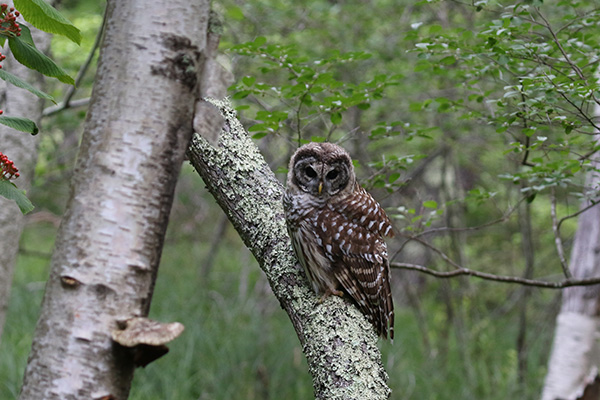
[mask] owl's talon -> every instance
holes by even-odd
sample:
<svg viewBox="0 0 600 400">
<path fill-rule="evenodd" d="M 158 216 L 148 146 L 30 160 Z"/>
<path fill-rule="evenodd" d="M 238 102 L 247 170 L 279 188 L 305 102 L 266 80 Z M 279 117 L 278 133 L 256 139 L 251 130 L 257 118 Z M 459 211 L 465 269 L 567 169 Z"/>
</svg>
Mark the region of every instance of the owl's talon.
<svg viewBox="0 0 600 400">
<path fill-rule="evenodd" d="M 319 298 L 318 303 L 319 304 L 323 303 L 326 298 L 332 295 L 335 295 L 339 297 L 343 297 L 345 292 L 334 289 L 327 289 L 325 293 Z"/>
</svg>

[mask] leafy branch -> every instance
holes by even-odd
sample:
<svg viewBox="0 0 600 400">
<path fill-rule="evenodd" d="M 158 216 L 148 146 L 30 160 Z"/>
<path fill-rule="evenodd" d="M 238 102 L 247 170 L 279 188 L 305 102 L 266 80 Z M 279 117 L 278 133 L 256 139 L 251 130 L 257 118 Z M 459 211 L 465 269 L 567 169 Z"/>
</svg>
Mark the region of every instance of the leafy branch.
<svg viewBox="0 0 600 400">
<path fill-rule="evenodd" d="M 106 8 L 105 10 L 102 21 L 94 43 L 91 48 L 86 59 L 80 68 L 75 79 L 75 85 L 69 86 L 62 101 L 58 104 L 45 108 L 42 113 L 43 116 L 49 116 L 60 112 L 66 109 L 79 107 L 87 105 L 90 101 L 90 97 L 81 99 L 73 100 L 72 99 L 84 78 L 99 47 L 105 32 L 106 24 Z"/>
<path fill-rule="evenodd" d="M 4 46 L 7 41 L 12 54 L 17 61 L 28 68 L 39 72 L 44 75 L 55 78 L 64 83 L 75 86 L 75 81 L 61 68 L 54 61 L 37 49 L 29 28 L 16 20 L 21 17 L 35 27 L 46 32 L 63 35 L 79 45 L 81 41 L 81 35 L 78 29 L 55 9 L 43 0 L 15 0 L 15 4 L 20 11 L 5 4 L 0 4 L 0 46 Z M 9 180 L 18 177 L 18 173 L 11 170 L 12 162 L 0 153 L 5 159 L 0 160 L 0 166 L 4 169 L 0 179 L 0 195 L 16 202 L 22 212 L 26 213 L 32 210 L 33 206 L 26 196 L 24 191 L 18 189 L 16 185 Z M 0 74 L 0 79 L 15 86 L 26 90 L 38 97 L 56 103 L 52 97 L 20 78 L 1 69 Z M 0 123 L 11 128 L 34 135 L 38 133 L 39 129 L 35 123 L 29 119 L 12 116 L 0 116 Z M 0 62 L 6 57 L 0 53 Z"/>
<path fill-rule="evenodd" d="M 477 231 L 507 221 L 516 210 L 526 197 L 521 198 L 514 206 L 510 208 L 499 218 L 477 226 L 467 227 L 443 227 L 433 228 L 412 234 L 403 233 L 399 235 L 406 238 L 392 258 L 393 259 L 399 254 L 409 242 L 414 241 L 437 254 L 446 264 L 450 265 L 453 269 L 449 271 L 439 271 L 417 264 L 398 262 L 389 262 L 392 268 L 418 271 L 426 274 L 445 279 L 461 276 L 470 276 L 486 280 L 508 283 L 514 283 L 526 286 L 555 289 L 561 289 L 574 286 L 587 286 L 600 284 L 600 277 L 594 277 L 582 279 L 574 279 L 570 271 L 564 253 L 560 231 L 561 224 L 566 220 L 576 217 L 600 203 L 592 202 L 578 211 L 563 217 L 559 220 L 557 216 L 555 191 L 552 189 L 551 206 L 552 227 L 556 246 L 565 280 L 555 282 L 512 276 L 494 274 L 470 269 L 460 265 L 452 259 L 443 251 L 425 240 L 423 236 L 437 233 L 467 231 Z"/>
<path fill-rule="evenodd" d="M 321 59 L 310 61 L 298 55 L 296 46 L 284 46 L 268 42 L 265 37 L 257 37 L 256 40 L 231 47 L 230 51 L 261 61 L 260 71 L 264 74 L 268 74 L 269 83 L 262 82 L 254 76 L 246 76 L 230 88 L 234 93 L 232 98 L 237 101 L 251 96 L 255 98 L 275 97 L 279 104 L 286 107 L 280 111 L 276 105 L 267 109 L 261 101 L 255 101 L 261 109 L 253 110 L 256 123 L 247 130 L 257 139 L 281 132 L 285 126 L 291 129 L 285 134 L 299 143 L 305 142 L 307 138 L 305 132 L 310 122 L 319 121 L 321 126 L 314 130 L 320 133 L 309 138 L 314 141 L 329 140 L 334 132 L 341 126 L 345 112 L 354 107 L 363 110 L 369 109 L 372 101 L 381 98 L 385 88 L 398 83 L 399 75 L 388 76 L 383 74 L 376 75 L 371 79 L 357 84 L 351 83 L 335 77 L 336 68 L 345 63 L 358 62 L 369 59 L 371 55 L 364 52 L 353 52 L 343 53 L 336 51 Z M 237 110 L 248 109 L 250 105 L 239 106 Z"/>
</svg>

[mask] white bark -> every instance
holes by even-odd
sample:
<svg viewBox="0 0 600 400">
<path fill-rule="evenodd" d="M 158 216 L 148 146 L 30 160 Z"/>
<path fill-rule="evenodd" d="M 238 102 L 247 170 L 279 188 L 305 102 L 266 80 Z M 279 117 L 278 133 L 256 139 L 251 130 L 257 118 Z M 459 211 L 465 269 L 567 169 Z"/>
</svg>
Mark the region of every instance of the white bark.
<svg viewBox="0 0 600 400">
<path fill-rule="evenodd" d="M 111 332 L 117 328 L 117 322 L 148 313 L 176 180 L 191 134 L 198 73 L 202 68 L 209 9 L 209 0 L 174 0 L 167 3 L 148 0 L 108 1 L 107 26 L 92 98 L 72 183 L 71 195 L 59 230 L 51 263 L 51 270 L 20 397 L 24 399 L 127 399 L 134 366 L 131 352 L 116 345 L 111 338 Z"/>
<path fill-rule="evenodd" d="M 599 318 L 573 312 L 562 312 L 558 315 L 554 343 L 554 347 L 542 398 L 544 400 L 567 399 L 575 399 L 577 394 L 581 392 L 582 385 L 590 372 L 598 362 L 598 353 L 596 332 L 598 328 Z"/>
<path fill-rule="evenodd" d="M 24 218 L 14 201 L 0 197 L 0 339 L 2 334 L 7 311 L 14 267 L 18 251 L 20 238 L 24 223 Z M 37 138 L 28 134 L 0 125 L 0 151 L 12 160 L 19 169 L 20 177 L 13 182 L 21 189 L 26 190 L 30 187 L 37 157 Z M 4 115 L 25 117 L 39 123 L 42 112 L 43 100 L 23 89 L 18 88 L 1 81 L 0 96 L 0 108 L 4 110 Z M 6 60 L 2 63 L 5 70 L 20 77 L 39 89 L 43 90 L 43 80 L 40 74 L 25 67 L 14 60 L 8 53 L 8 48 L 1 51 L 7 54 Z M 49 46 L 50 39 L 47 34 L 33 29 L 36 45 L 41 51 L 46 52 Z"/>
<path fill-rule="evenodd" d="M 557 324 L 552 351 L 548 364 L 548 369 L 542 394 L 542 400 L 575 399 L 576 393 L 581 391 L 591 370 L 598 370 L 600 350 L 597 339 L 598 324 L 600 313 L 600 289 L 599 285 L 580 287 L 572 287 L 564 290 L 561 310 L 557 318 Z M 596 206 L 586 211 L 579 216 L 570 262 L 571 271 L 575 280 L 600 276 L 600 207 Z M 600 172 L 593 171 L 588 174 L 587 188 L 597 191 L 600 187 Z M 592 205 L 591 200 L 582 202 L 582 208 Z M 594 169 L 600 168 L 600 163 L 593 161 Z M 600 108 L 596 105 L 595 114 L 600 116 Z M 595 140 L 600 141 L 600 134 Z"/>
</svg>

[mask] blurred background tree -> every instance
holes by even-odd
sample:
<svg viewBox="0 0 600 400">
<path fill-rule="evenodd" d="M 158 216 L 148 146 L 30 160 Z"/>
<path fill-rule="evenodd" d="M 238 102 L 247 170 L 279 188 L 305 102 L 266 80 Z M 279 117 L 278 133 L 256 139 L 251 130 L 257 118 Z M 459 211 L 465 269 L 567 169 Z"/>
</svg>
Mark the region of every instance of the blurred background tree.
<svg viewBox="0 0 600 400">
<path fill-rule="evenodd" d="M 357 0 L 337 1 L 315 0 L 300 3 L 283 0 L 252 2 L 225 0 L 212 5 L 224 17 L 223 58 L 237 77 L 230 93 L 243 122 L 282 181 L 289 156 L 300 142 L 333 140 L 347 148 L 355 160 L 359 177 L 394 219 L 398 240 L 388 244 L 395 261 L 448 272 L 459 267 L 501 275 L 557 281 L 563 278 L 576 224 L 575 214 L 582 199 L 594 199 L 596 192 L 584 184 L 597 150 L 593 109 L 598 91 L 594 74 L 597 68 L 600 15 L 594 2 L 530 1 L 501 4 L 494 2 Z M 171 354 L 137 373 L 131 393 L 132 399 L 199 398 L 312 399 L 312 387 L 297 337 L 251 256 L 189 166 L 182 170 L 150 317 L 184 322 L 187 330 L 171 347 Z M 394 399 L 476 399 L 537 398 L 541 394 L 561 292 L 466 278 L 440 280 L 412 271 L 394 270 L 393 290 L 398 312 L 395 344 L 380 343 Z M 30 193 L 37 210 L 27 216 L 0 355 L 0 398 L 17 397 L 45 280 L 55 231 L 63 209 L 86 108 L 73 107 L 44 118 L 35 180 Z M 102 5 L 94 1 L 62 1 L 61 11 L 83 31 L 82 49 L 56 37 L 51 48 L 58 63 L 74 76 L 93 47 L 102 19 Z M 74 96 L 84 104 L 93 80 L 94 63 Z M 57 85 L 51 94 L 61 100 L 63 87 Z"/>
</svg>

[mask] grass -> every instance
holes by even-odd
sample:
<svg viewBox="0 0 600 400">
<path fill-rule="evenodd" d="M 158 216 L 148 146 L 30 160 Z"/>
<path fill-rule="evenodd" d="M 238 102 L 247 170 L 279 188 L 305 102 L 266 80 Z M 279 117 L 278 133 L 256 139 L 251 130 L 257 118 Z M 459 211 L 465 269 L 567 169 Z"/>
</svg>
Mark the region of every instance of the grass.
<svg viewBox="0 0 600 400">
<path fill-rule="evenodd" d="M 187 241 L 168 241 L 164 251 L 150 317 L 162 321 L 180 321 L 186 326 L 184 333 L 170 345 L 170 354 L 136 372 L 130 396 L 132 400 L 187 399 L 313 399 L 312 384 L 298 340 L 287 317 L 270 291 L 256 263 L 231 231 L 217 256 L 215 266 L 209 276 L 200 277 L 198 272 L 208 245 Z M 534 399 L 539 396 L 552 334 L 553 320 L 551 313 L 530 315 L 528 369 L 523 382 L 519 381 L 515 348 L 518 314 L 511 310 L 497 315 L 482 298 L 486 292 L 497 290 L 493 297 L 502 298 L 508 287 L 473 282 L 471 296 L 465 296 L 460 306 L 463 314 L 462 334 L 455 321 L 449 321 L 439 295 L 440 285 L 433 279 L 419 295 L 425 315 L 429 345 L 425 345 L 424 336 L 411 309 L 399 306 L 396 324 L 396 339 L 394 345 L 381 341 L 383 360 L 390 377 L 389 383 L 393 390 L 392 399 L 448 400 L 463 399 Z M 19 259 L 15 275 L 6 327 L 0 346 L 0 398 L 8 400 L 17 398 L 43 293 L 43 282 L 47 278 L 49 258 L 24 253 Z M 51 251 L 54 229 L 41 223 L 26 228 L 21 247 L 47 253 Z M 536 294 L 531 309 L 547 307 L 550 300 Z"/>
<path fill-rule="evenodd" d="M 25 229 L 21 239 L 21 246 L 27 250 L 35 250 L 35 255 L 21 255 L 15 268 L 9 307 L 5 324 L 3 335 L 0 339 L 0 399 L 12 399 L 17 398 L 26 364 L 43 295 L 44 284 L 47 279 L 49 263 L 49 257 L 44 257 L 44 254 L 49 255 L 52 249 L 55 230 L 51 224 L 37 224 L 35 228 L 29 227 Z"/>
</svg>

